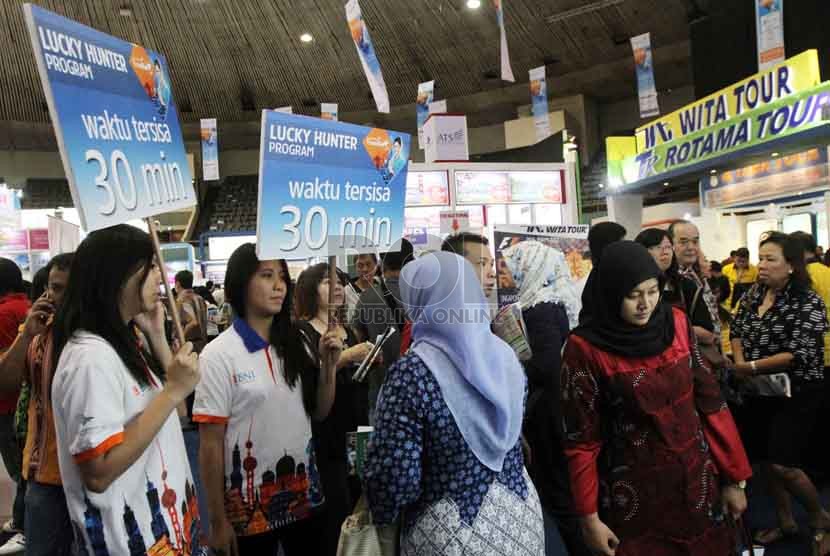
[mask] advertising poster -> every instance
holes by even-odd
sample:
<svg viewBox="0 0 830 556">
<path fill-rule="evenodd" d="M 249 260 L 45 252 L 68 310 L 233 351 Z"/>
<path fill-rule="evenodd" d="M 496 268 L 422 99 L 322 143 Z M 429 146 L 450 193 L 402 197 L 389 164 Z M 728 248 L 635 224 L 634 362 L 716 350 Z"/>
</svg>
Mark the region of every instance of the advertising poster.
<svg viewBox="0 0 830 556">
<path fill-rule="evenodd" d="M 434 80 L 418 84 L 418 91 L 416 101 L 416 112 L 419 149 L 424 150 L 424 144 L 423 127 L 430 113 L 430 105 L 433 101 L 434 95 Z"/>
<path fill-rule="evenodd" d="M 783 7 L 784 0 L 755 0 L 758 60 L 758 69 L 762 71 L 785 60 L 785 53 Z"/>
<path fill-rule="evenodd" d="M 447 171 L 439 171 L 417 172 L 410 171 L 407 173 L 406 188 L 406 206 L 410 207 L 419 206 L 449 205 L 449 188 L 448 175 Z"/>
<path fill-rule="evenodd" d="M 550 122 L 546 81 L 546 70 L 544 65 L 530 70 L 529 75 L 529 82 L 531 98 L 531 105 L 536 133 L 537 142 L 545 139 L 551 135 Z"/>
<path fill-rule="evenodd" d="M 338 121 L 338 103 L 321 103 L 321 118 L 325 120 Z"/>
<path fill-rule="evenodd" d="M 363 19 L 358 0 L 349 0 L 345 6 L 348 23 L 352 39 L 355 45 L 376 104 L 379 113 L 390 113 L 390 104 L 388 94 L 380 66 L 368 29 Z"/>
<path fill-rule="evenodd" d="M 310 257 L 388 251 L 403 236 L 404 210 L 410 142 L 408 134 L 264 110 L 262 120 L 257 238 L 258 255 L 262 259 L 304 259 Z"/>
<path fill-rule="evenodd" d="M 77 248 L 81 240 L 79 227 L 62 219 L 56 218 L 48 216 L 48 230 L 49 252 L 51 258 L 59 254 L 74 252 Z"/>
<path fill-rule="evenodd" d="M 220 180 L 219 172 L 217 121 L 214 117 L 210 119 L 201 119 L 200 123 L 202 154 L 203 178 L 207 181 Z"/>
<path fill-rule="evenodd" d="M 21 225 L 21 218 L 20 203 L 16 191 L 7 187 L 4 185 L 0 185 L 0 229 L 9 228 L 18 229 Z"/>
<path fill-rule="evenodd" d="M 497 287 L 498 307 L 518 302 L 518 291 L 513 273 L 505 262 L 505 253 L 512 247 L 529 240 L 536 240 L 558 251 L 563 255 L 571 283 L 576 288 L 576 292 L 580 295 L 592 267 L 588 241 L 589 225 L 559 226 L 504 225 L 495 227 L 494 232 L 495 255 L 497 274 Z"/>
<path fill-rule="evenodd" d="M 27 24 L 70 190 L 84 229 L 91 231 L 135 219 L 195 206 L 196 199 L 165 58 L 160 54 L 108 35 L 30 4 L 24 4 L 24 11 Z"/>
<path fill-rule="evenodd" d="M 515 82 L 514 76 L 510 62 L 509 52 L 506 34 L 504 15 L 504 0 L 493 0 L 497 15 L 497 19 L 500 32 L 500 51 L 501 77 L 503 81 Z"/>
<path fill-rule="evenodd" d="M 634 58 L 638 89 L 641 118 L 647 118 L 657 116 L 660 112 L 654 75 L 653 60 L 650 39 L 650 33 L 646 33 L 641 35 L 631 38 L 631 42 Z"/>
</svg>

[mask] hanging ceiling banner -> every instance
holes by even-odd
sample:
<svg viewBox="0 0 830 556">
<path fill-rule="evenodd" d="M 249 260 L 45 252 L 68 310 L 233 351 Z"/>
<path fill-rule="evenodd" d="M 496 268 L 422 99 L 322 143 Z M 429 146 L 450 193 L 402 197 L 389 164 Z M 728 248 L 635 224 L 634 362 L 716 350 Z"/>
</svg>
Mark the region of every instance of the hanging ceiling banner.
<svg viewBox="0 0 830 556">
<path fill-rule="evenodd" d="M 530 70 L 529 75 L 529 79 L 531 98 L 531 105 L 536 135 L 537 142 L 545 139 L 551 135 L 546 80 L 546 70 L 544 65 Z"/>
<path fill-rule="evenodd" d="M 424 142 L 423 127 L 430 113 L 429 106 L 433 102 L 434 94 L 434 80 L 418 84 L 416 103 L 416 112 L 419 149 L 424 150 Z"/>
<path fill-rule="evenodd" d="M 355 45 L 376 104 L 378 112 L 388 114 L 390 110 L 390 104 L 387 90 L 376 53 L 367 27 L 363 19 L 358 0 L 349 0 L 345 6 L 348 23 L 352 38 Z"/>
<path fill-rule="evenodd" d="M 784 0 L 755 0 L 758 62 L 759 71 L 763 71 L 785 60 L 784 24 L 783 15 L 783 6 Z"/>
<path fill-rule="evenodd" d="M 500 48 L 501 70 L 501 77 L 503 81 L 515 82 L 515 80 L 510 61 L 509 53 L 504 20 L 504 0 L 493 0 L 497 14 L 497 18 L 500 31 Z"/>
<path fill-rule="evenodd" d="M 338 104 L 334 103 L 321 103 L 321 118 L 325 120 L 338 121 Z"/>
<path fill-rule="evenodd" d="M 646 33 L 630 39 L 634 57 L 638 88 L 640 111 L 641 118 L 647 118 L 656 116 L 660 114 L 653 68 L 653 62 L 652 51 L 650 41 L 650 33 Z"/>
<path fill-rule="evenodd" d="M 211 181 L 220 179 L 219 173 L 217 120 L 214 118 L 209 119 L 200 119 L 203 175 L 204 180 Z"/>
</svg>

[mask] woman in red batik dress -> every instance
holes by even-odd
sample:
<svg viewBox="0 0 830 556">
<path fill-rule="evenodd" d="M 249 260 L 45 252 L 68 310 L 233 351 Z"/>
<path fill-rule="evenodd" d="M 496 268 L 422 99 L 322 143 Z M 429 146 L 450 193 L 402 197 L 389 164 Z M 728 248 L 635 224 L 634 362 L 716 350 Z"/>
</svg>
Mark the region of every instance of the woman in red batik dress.
<svg viewBox="0 0 830 556">
<path fill-rule="evenodd" d="M 598 554 L 615 555 L 703 556 L 732 554 L 735 534 L 725 518 L 726 512 L 737 518 L 746 509 L 745 480 L 751 476 L 751 469 L 731 415 L 721 396 L 714 376 L 702 365 L 686 314 L 660 301 L 662 274 L 647 250 L 635 242 L 621 241 L 606 248 L 593 285 L 596 310 L 591 319 L 573 332 L 565 348 L 562 375 L 562 394 L 566 451 L 575 503 L 587 545 Z"/>
</svg>

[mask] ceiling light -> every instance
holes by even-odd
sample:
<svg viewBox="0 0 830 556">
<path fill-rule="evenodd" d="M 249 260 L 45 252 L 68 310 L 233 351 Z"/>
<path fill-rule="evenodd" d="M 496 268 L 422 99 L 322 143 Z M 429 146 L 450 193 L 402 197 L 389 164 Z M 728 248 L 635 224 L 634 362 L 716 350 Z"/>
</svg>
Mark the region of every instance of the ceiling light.
<svg viewBox="0 0 830 556">
<path fill-rule="evenodd" d="M 314 40 L 312 35 L 308 33 L 304 33 L 300 36 L 300 40 L 305 43 L 309 43 L 313 41 Z"/>
<path fill-rule="evenodd" d="M 717 174 L 717 170 L 716 169 L 712 169 L 711 171 L 710 169 L 710 174 L 713 175 Z"/>
<path fill-rule="evenodd" d="M 604 185 L 603 183 L 599 183 L 598 185 L 599 189 L 604 189 Z"/>
<path fill-rule="evenodd" d="M 690 213 L 689 214 L 688 212 L 683 215 L 683 220 L 690 221 L 692 217 Z"/>
<path fill-rule="evenodd" d="M 663 184 L 665 187 L 669 187 L 670 183 L 671 182 L 666 181 L 668 182 L 664 182 Z"/>
<path fill-rule="evenodd" d="M 481 5 L 481 1 L 479 0 L 467 0 L 466 4 L 467 8 L 472 10 L 477 9 L 479 9 Z"/>
<path fill-rule="evenodd" d="M 124 6 L 119 9 L 119 15 L 123 17 L 131 17 L 132 15 L 132 10 L 128 6 Z"/>
<path fill-rule="evenodd" d="M 776 152 L 771 153 L 771 155 L 773 158 L 779 157 L 777 156 L 780 156 L 780 153 Z"/>
</svg>

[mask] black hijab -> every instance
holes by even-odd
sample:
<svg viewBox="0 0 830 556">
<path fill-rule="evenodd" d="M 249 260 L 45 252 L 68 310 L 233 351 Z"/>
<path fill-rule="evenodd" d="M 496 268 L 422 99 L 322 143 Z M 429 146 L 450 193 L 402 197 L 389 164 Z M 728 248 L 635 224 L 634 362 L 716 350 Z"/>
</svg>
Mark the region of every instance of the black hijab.
<svg viewBox="0 0 830 556">
<path fill-rule="evenodd" d="M 585 287 L 592 287 L 590 294 L 594 301 L 592 312 L 586 322 L 574 330 L 573 334 L 583 338 L 599 349 L 625 357 L 652 357 L 665 351 L 673 342 L 675 333 L 672 307 L 660 300 L 646 326 L 633 325 L 623 320 L 620 314 L 623 298 L 639 284 L 652 278 L 663 280 L 662 274 L 654 260 L 645 247 L 632 241 L 619 241 L 608 246 L 604 251 L 598 268 L 594 269 L 594 280 Z"/>
</svg>

